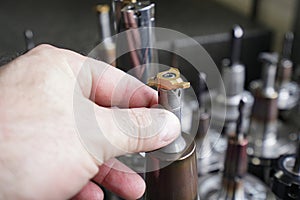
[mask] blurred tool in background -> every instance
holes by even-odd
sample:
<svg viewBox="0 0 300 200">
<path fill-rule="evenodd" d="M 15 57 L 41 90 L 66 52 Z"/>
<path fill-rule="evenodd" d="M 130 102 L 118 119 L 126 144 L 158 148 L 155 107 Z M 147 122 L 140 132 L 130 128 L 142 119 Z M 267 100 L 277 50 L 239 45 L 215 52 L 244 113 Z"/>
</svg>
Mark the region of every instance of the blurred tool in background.
<svg viewBox="0 0 300 200">
<path fill-rule="evenodd" d="M 275 81 L 278 59 L 278 55 L 274 53 L 262 53 L 259 59 L 263 62 L 262 81 L 253 81 L 250 87 L 255 99 L 252 112 L 250 129 L 248 134 L 249 142 L 248 155 L 249 153 L 249 171 L 259 177 L 267 183 L 269 183 L 271 174 L 272 162 L 277 159 L 281 155 L 295 152 L 295 144 L 293 143 L 294 135 L 287 127 L 278 120 L 278 93 L 275 89 Z"/>
<path fill-rule="evenodd" d="M 247 146 L 248 142 L 243 131 L 244 114 L 245 104 L 244 100 L 242 99 L 239 104 L 239 116 L 237 120 L 236 130 L 229 136 L 228 141 L 226 154 L 226 158 L 224 164 L 224 171 L 221 173 L 215 173 L 206 175 L 199 178 L 199 193 L 200 199 L 211 200 L 219 199 L 222 200 L 241 200 L 245 199 L 250 200 L 257 200 L 276 199 L 272 193 L 269 188 L 264 185 L 260 180 L 251 175 L 247 174 Z"/>
<path fill-rule="evenodd" d="M 110 9 L 109 5 L 106 4 L 102 5 L 97 5 L 96 8 L 97 15 L 99 24 L 100 40 L 100 44 L 99 44 L 95 47 L 96 57 L 101 60 L 112 65 L 112 66 L 116 66 L 116 47 L 111 34 L 110 11 L 109 13 Z"/>
<path fill-rule="evenodd" d="M 278 66 L 276 75 L 276 82 L 275 87 L 278 92 L 278 108 L 280 112 L 279 113 L 282 118 L 287 120 L 289 114 L 292 109 L 297 105 L 299 98 L 299 88 L 297 84 L 297 83 L 292 81 L 293 67 L 293 63 L 290 59 L 293 45 L 294 38 L 294 34 L 291 32 L 289 32 L 285 34 L 281 56 L 281 60 L 278 62 Z"/>
<path fill-rule="evenodd" d="M 119 4 L 125 5 L 120 9 L 115 9 L 116 25 L 118 33 L 126 30 L 126 40 L 118 40 L 118 36 L 116 43 L 120 56 L 117 61 L 118 67 L 126 71 L 133 70 L 133 75 L 146 84 L 149 78 L 154 76 L 158 73 L 158 69 L 155 64 L 157 61 L 157 56 L 152 47 L 154 43 L 155 39 L 154 33 L 153 29 L 155 21 L 154 15 L 155 11 L 155 5 L 147 1 L 142 1 L 138 2 L 134 1 L 127 3 L 122 2 L 118 3 L 115 2 L 116 6 L 114 7 L 119 8 Z M 122 51 L 124 48 L 128 50 L 126 54 L 122 55 Z"/>
<path fill-rule="evenodd" d="M 299 200 L 300 198 L 300 135 L 298 131 L 298 148 L 296 152 L 296 154 L 286 155 L 281 156 L 276 164 L 275 168 L 275 172 L 272 181 L 272 190 L 276 195 L 279 200 Z"/>
<path fill-rule="evenodd" d="M 245 106 L 246 112 L 244 116 L 245 117 L 244 130 L 247 131 L 249 124 L 249 117 L 251 109 L 253 102 L 253 97 L 249 92 L 244 90 L 245 78 L 245 67 L 240 60 L 242 40 L 243 39 L 244 31 L 239 25 L 235 25 L 231 31 L 231 54 L 230 59 L 224 59 L 222 63 L 222 77 L 226 92 L 225 97 L 220 91 L 222 90 L 217 90 L 213 99 L 213 103 L 217 108 L 221 110 L 225 109 L 226 115 L 224 125 L 222 117 L 218 112 L 212 113 L 217 116 L 213 116 L 217 119 L 214 123 L 213 121 L 212 127 L 223 127 L 223 133 L 226 134 L 233 132 L 236 126 L 236 121 L 238 117 L 238 108 L 239 102 L 242 98 L 245 99 Z M 222 84 L 220 87 L 224 86 Z"/>
<path fill-rule="evenodd" d="M 26 51 L 28 51 L 35 47 L 35 44 L 33 39 L 34 37 L 33 31 L 29 29 L 26 29 L 24 32 L 24 36 L 26 48 Z"/>
<path fill-rule="evenodd" d="M 201 176 L 205 174 L 203 170 L 207 172 L 212 172 L 221 170 L 223 167 L 224 158 L 225 154 L 228 136 L 235 132 L 236 124 L 239 114 L 238 108 L 240 100 L 244 100 L 243 128 L 244 133 L 248 131 L 250 114 L 254 99 L 250 93 L 244 89 L 245 79 L 245 66 L 241 63 L 240 59 L 242 40 L 244 33 L 243 29 L 239 25 L 235 25 L 231 31 L 231 53 L 229 59 L 224 59 L 222 63 L 222 82 L 223 80 L 226 94 L 222 94 L 222 84 L 214 91 L 210 91 L 212 102 L 206 102 L 206 106 L 209 108 L 213 105 L 217 111 L 212 114 L 215 120 L 211 122 L 210 126 L 204 139 L 206 144 L 202 144 L 202 148 L 206 149 L 204 154 L 204 149 L 198 161 L 200 166 L 204 165 L 199 172 Z M 200 119 L 200 125 L 209 123 L 208 119 Z M 226 112 L 225 122 L 222 113 Z M 222 130 L 222 133 L 217 132 L 216 130 Z M 199 135 L 203 135 L 205 133 L 198 133 Z M 210 96 L 208 96 L 208 101 L 210 100 Z M 197 130 L 201 131 L 203 130 L 199 129 Z"/>
<path fill-rule="evenodd" d="M 197 124 L 197 130 L 195 138 L 196 143 L 197 147 L 197 159 L 198 171 L 198 175 L 201 175 L 216 171 L 217 171 L 221 168 L 220 164 L 223 157 L 222 155 L 217 153 L 213 151 L 213 147 L 210 140 L 210 136 L 209 132 L 211 123 L 211 117 L 207 110 L 205 103 L 205 96 L 207 92 L 206 89 L 206 75 L 201 72 L 198 79 L 198 91 L 197 89 L 196 94 L 198 101 L 199 106 L 194 109 L 192 119 L 193 123 Z M 192 125 L 193 128 L 196 125 Z M 196 122 L 193 121 L 196 120 Z M 190 131 L 193 132 L 195 131 Z"/>
</svg>

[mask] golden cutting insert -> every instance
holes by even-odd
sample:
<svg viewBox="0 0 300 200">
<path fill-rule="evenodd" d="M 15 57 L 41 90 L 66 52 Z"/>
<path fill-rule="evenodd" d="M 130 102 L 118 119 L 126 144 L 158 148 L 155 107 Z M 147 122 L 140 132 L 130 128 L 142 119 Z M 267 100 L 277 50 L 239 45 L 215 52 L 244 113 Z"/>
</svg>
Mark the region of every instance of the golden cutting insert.
<svg viewBox="0 0 300 200">
<path fill-rule="evenodd" d="M 178 69 L 176 68 L 172 68 L 172 66 L 169 70 L 158 73 L 156 76 L 149 79 L 147 84 L 152 87 L 155 87 L 167 90 L 172 90 L 176 89 L 181 88 L 185 89 L 190 87 L 190 82 L 184 82 L 180 76 L 180 73 Z"/>
</svg>

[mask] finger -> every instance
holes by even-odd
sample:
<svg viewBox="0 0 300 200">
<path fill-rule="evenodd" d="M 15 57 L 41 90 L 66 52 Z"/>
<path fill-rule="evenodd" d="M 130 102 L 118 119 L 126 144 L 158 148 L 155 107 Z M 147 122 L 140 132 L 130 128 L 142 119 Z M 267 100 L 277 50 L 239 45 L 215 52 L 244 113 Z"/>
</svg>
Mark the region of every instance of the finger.
<svg viewBox="0 0 300 200">
<path fill-rule="evenodd" d="M 157 92 L 144 84 L 135 78 L 124 72 L 106 63 L 89 58 L 83 56 L 71 51 L 67 50 L 60 50 L 67 56 L 67 60 L 77 76 L 79 84 L 81 87 L 83 94 L 89 94 L 90 99 L 95 102 L 99 105 L 109 107 L 113 106 L 124 107 L 149 107 L 157 103 Z M 85 80 L 91 78 L 91 84 Z M 89 69 L 91 73 L 87 73 L 87 69 Z"/>
<path fill-rule="evenodd" d="M 92 182 L 88 182 L 88 184 L 77 194 L 71 199 L 74 200 L 103 200 L 104 198 L 104 194 L 100 187 L 94 183 Z"/>
<path fill-rule="evenodd" d="M 69 76 L 73 76 L 80 87 L 81 92 L 85 97 L 90 99 L 99 105 L 109 107 L 113 106 L 126 107 L 149 107 L 157 103 L 157 92 L 131 76 L 122 71 L 103 62 L 83 56 L 70 50 L 61 49 L 48 45 L 40 45 L 33 49 L 26 54 L 26 56 L 35 57 L 39 62 L 41 58 L 53 61 L 54 56 L 56 59 L 52 67 L 58 67 Z"/>
<path fill-rule="evenodd" d="M 145 183 L 141 177 L 140 176 L 125 165 L 116 159 L 111 159 L 99 167 L 99 173 L 95 176 L 93 180 L 97 183 L 100 184 L 112 192 L 125 199 L 136 199 L 140 198 L 143 194 L 145 190 Z"/>
<path fill-rule="evenodd" d="M 86 111 L 92 109 L 84 107 L 89 104 L 80 104 L 80 110 L 76 116 L 81 116 L 77 122 L 77 129 L 83 144 L 87 150 L 96 160 L 100 164 L 109 159 L 114 157 L 128 153 L 132 153 L 144 151 L 151 151 L 162 147 L 170 143 L 177 138 L 181 131 L 179 120 L 175 115 L 170 112 L 163 109 L 143 108 L 124 109 L 112 108 L 104 108 L 90 102 L 89 105 L 95 108 L 89 113 Z"/>
<path fill-rule="evenodd" d="M 94 64 L 90 64 L 92 73 L 92 81 L 91 100 L 95 101 L 98 105 L 107 106 L 116 106 L 125 108 L 138 107 L 150 107 L 155 104 L 157 104 L 157 92 L 144 84 L 137 79 L 133 77 L 114 67 L 102 63 L 103 68 L 98 66 L 100 65 L 96 63 Z"/>
</svg>

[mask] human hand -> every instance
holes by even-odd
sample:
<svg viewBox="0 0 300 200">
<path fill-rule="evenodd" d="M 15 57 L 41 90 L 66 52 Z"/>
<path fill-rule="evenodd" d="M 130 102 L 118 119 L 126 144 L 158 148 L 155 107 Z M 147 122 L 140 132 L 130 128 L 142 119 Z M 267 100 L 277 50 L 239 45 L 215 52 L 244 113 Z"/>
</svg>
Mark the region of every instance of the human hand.
<svg viewBox="0 0 300 200">
<path fill-rule="evenodd" d="M 145 189 L 145 183 L 136 173 L 125 173 L 129 169 L 113 158 L 128 152 L 150 151 L 166 145 L 175 139 L 180 131 L 179 121 L 174 115 L 162 109 L 145 108 L 157 104 L 156 92 L 125 73 L 102 62 L 96 61 L 67 50 L 60 49 L 47 45 L 41 45 L 0 68 L 0 111 L 0 199 L 68 199 L 73 197 L 77 199 L 103 199 L 103 191 L 95 184 L 99 184 L 127 199 L 135 199 L 140 197 Z M 122 119 L 122 123 L 135 124 L 137 128 L 133 127 L 127 127 L 131 135 L 126 134 L 121 130 L 114 117 L 119 112 L 128 114 L 129 118 Z M 99 126 L 97 130 L 94 126 L 89 120 L 91 113 L 86 111 L 87 106 L 95 109 L 93 114 Z M 149 112 L 154 122 L 142 131 L 138 127 L 149 120 Z M 110 109 L 110 106 L 129 107 L 135 109 Z M 85 141 L 86 149 L 78 135 L 86 136 Z M 78 124 L 86 129 L 84 134 L 78 128 Z M 98 138 L 88 138 L 96 133 Z M 83 66 L 88 61 L 88 65 Z M 152 134 L 158 130 L 157 134 Z M 116 169 L 125 169 L 120 171 Z"/>
</svg>

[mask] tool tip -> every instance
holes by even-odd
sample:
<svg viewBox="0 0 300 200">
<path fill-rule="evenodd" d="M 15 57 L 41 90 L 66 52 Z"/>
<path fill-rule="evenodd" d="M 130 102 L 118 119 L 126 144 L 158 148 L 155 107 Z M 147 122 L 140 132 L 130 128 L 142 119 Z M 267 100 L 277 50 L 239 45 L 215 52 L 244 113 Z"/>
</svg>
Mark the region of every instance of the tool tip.
<svg viewBox="0 0 300 200">
<path fill-rule="evenodd" d="M 25 37 L 28 38 L 33 38 L 33 31 L 29 29 L 26 29 L 24 32 Z"/>
<path fill-rule="evenodd" d="M 287 32 L 286 34 L 285 32 L 284 39 L 292 42 L 294 38 L 294 33 L 292 32 Z"/>
<path fill-rule="evenodd" d="M 237 25 L 234 25 L 233 29 L 232 27 L 232 38 L 236 38 L 237 39 L 242 38 L 244 34 L 244 31 L 241 26 Z"/>
<path fill-rule="evenodd" d="M 278 55 L 277 53 L 273 53 L 263 52 L 264 53 L 260 53 L 259 56 L 259 60 L 262 62 L 276 65 L 278 61 Z"/>
</svg>

